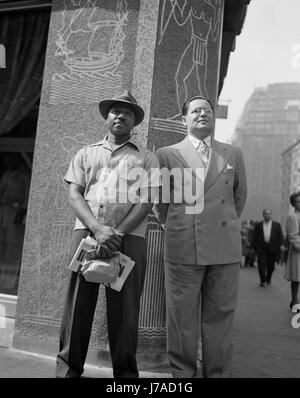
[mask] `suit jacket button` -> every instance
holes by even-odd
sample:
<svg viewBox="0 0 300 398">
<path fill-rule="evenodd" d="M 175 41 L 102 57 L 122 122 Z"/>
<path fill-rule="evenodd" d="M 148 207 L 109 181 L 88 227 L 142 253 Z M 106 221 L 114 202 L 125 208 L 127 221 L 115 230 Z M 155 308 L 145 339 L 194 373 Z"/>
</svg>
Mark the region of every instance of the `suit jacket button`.
<svg viewBox="0 0 300 398">
<path fill-rule="evenodd" d="M 225 184 L 228 184 L 228 179 L 227 178 L 224 180 Z"/>
<path fill-rule="evenodd" d="M 222 224 L 224 227 L 226 225 L 226 221 L 223 221 Z"/>
<path fill-rule="evenodd" d="M 223 198 L 222 197 L 221 204 L 224 204 L 225 203 L 225 199 Z"/>
</svg>

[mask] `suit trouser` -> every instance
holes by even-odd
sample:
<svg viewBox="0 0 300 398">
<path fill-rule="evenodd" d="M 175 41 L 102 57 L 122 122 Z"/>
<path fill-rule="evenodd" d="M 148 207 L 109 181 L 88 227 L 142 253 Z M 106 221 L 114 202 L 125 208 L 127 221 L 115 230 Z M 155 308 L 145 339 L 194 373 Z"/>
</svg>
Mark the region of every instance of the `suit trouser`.
<svg viewBox="0 0 300 398">
<path fill-rule="evenodd" d="M 231 377 L 232 353 L 233 346 L 232 341 L 234 312 L 237 304 L 238 284 L 240 263 L 220 265 L 210 265 L 206 266 L 196 265 L 183 265 L 166 262 L 165 267 L 166 298 L 167 314 L 167 350 L 173 377 L 195 377 L 197 372 L 197 350 L 199 317 L 201 317 L 201 327 L 203 370 L 203 377 Z"/>
<path fill-rule="evenodd" d="M 258 254 L 258 269 L 259 275 L 261 282 L 270 282 L 275 268 L 275 264 L 276 254 L 273 253 L 269 253 L 267 249 L 266 250 L 263 254 Z"/>
<path fill-rule="evenodd" d="M 107 315 L 107 323 L 110 351 L 114 377 L 138 377 L 138 372 L 136 360 L 136 355 L 138 336 L 138 325 L 140 301 L 144 281 L 146 266 L 146 243 L 144 238 L 126 234 L 123 239 L 121 251 L 135 261 L 135 265 L 126 280 L 120 293 L 106 287 Z M 79 377 L 83 373 L 91 332 L 98 294 L 99 284 L 85 281 L 84 277 L 78 273 L 72 272 L 70 276 L 61 326 L 59 345 L 59 352 L 57 358 L 56 377 Z M 76 231 L 70 254 L 71 258 L 82 238 L 87 235 L 88 231 Z"/>
</svg>

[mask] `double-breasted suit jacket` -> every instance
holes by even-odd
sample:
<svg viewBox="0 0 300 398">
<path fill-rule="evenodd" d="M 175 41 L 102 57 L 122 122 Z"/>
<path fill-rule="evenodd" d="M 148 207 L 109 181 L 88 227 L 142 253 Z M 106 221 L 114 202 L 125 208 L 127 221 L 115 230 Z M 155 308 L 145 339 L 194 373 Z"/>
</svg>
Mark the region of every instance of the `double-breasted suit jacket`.
<svg viewBox="0 0 300 398">
<path fill-rule="evenodd" d="M 245 167 L 241 150 L 231 145 L 212 140 L 211 152 L 204 179 L 204 185 L 203 210 L 194 214 L 188 214 L 186 209 L 191 206 L 183 200 L 182 203 L 175 203 L 173 194 L 179 181 L 171 177 L 169 182 L 171 194 L 169 203 L 162 203 L 162 197 L 154 207 L 154 211 L 160 222 L 165 228 L 164 260 L 168 262 L 184 264 L 214 265 L 240 262 L 241 256 L 241 241 L 239 217 L 245 205 L 247 191 Z M 171 146 L 160 148 L 156 154 L 160 163 L 160 168 L 166 168 L 170 170 L 177 168 L 181 169 L 183 174 L 184 169 L 190 169 L 192 174 L 191 180 L 193 185 L 199 183 L 195 169 L 204 167 L 202 158 L 188 138 L 186 137 L 183 141 Z"/>
</svg>

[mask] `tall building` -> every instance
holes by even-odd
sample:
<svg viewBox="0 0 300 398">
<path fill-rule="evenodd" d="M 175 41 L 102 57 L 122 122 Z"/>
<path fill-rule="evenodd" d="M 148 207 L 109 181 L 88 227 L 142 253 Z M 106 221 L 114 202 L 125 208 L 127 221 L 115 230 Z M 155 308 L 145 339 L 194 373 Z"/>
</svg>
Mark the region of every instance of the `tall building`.
<svg viewBox="0 0 300 398">
<path fill-rule="evenodd" d="M 256 88 L 248 100 L 235 131 L 235 143 L 242 148 L 245 160 L 247 173 L 249 194 L 243 218 L 256 220 L 262 217 L 262 209 L 267 207 L 272 209 L 274 218 L 281 219 L 282 162 L 281 153 L 300 138 L 300 83 L 275 83 L 264 87 Z"/>
<path fill-rule="evenodd" d="M 285 150 L 282 154 L 282 182 L 281 205 L 281 220 L 282 226 L 285 226 L 286 220 L 288 215 L 293 209 L 289 202 L 289 198 L 291 194 L 295 192 L 300 190 L 300 139 L 297 142 Z"/>
</svg>

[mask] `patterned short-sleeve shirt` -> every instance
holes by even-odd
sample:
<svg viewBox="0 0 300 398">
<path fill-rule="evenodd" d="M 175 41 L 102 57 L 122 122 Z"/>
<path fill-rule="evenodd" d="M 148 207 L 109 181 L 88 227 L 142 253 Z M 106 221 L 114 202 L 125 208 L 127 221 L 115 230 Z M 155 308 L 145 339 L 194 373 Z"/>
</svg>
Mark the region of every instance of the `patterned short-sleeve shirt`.
<svg viewBox="0 0 300 398">
<path fill-rule="evenodd" d="M 148 188 L 158 188 L 159 184 L 159 164 L 155 155 L 149 151 L 130 140 L 113 150 L 105 137 L 101 142 L 86 146 L 77 152 L 73 158 L 64 179 L 68 183 L 74 183 L 84 188 L 84 197 L 88 204 L 94 216 L 98 219 L 100 223 L 106 225 L 116 228 L 131 210 L 135 204 L 148 199 Z M 144 237 L 147 229 L 146 219 L 129 234 Z M 85 229 L 86 227 L 77 217 L 75 225 L 75 229 Z"/>
</svg>

